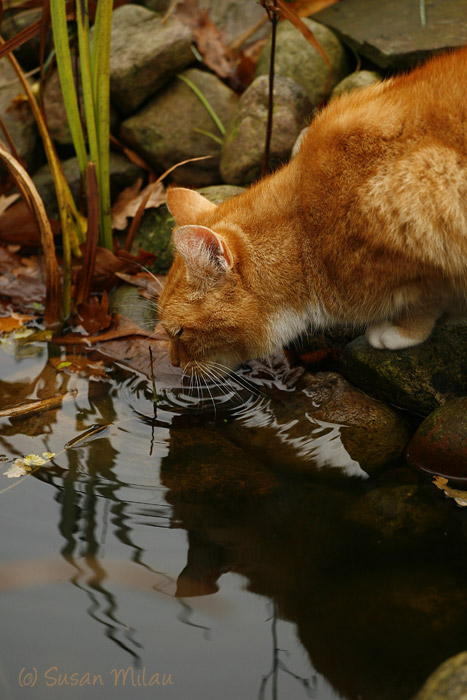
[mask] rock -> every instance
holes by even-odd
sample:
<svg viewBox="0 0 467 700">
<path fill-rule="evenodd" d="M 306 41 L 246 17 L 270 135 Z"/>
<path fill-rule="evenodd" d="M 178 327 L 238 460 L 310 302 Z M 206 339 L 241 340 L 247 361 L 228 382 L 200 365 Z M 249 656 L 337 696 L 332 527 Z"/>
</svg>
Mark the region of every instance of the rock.
<svg viewBox="0 0 467 700">
<path fill-rule="evenodd" d="M 173 0 L 139 0 L 135 4 L 142 5 L 151 10 L 155 12 L 159 13 L 163 15 L 167 12 L 173 3 Z"/>
<path fill-rule="evenodd" d="M 349 61 L 345 49 L 335 34 L 321 24 L 309 19 L 303 19 L 304 22 L 313 33 L 325 51 L 330 61 L 332 68 L 332 76 L 328 66 L 320 54 L 303 36 L 293 25 L 288 22 L 280 23 L 277 30 L 275 68 L 276 75 L 287 76 L 302 86 L 307 94 L 313 108 L 329 95 L 334 86 L 344 78 L 351 70 Z M 270 40 L 261 53 L 257 66 L 255 76 L 267 75 L 269 70 Z"/>
<path fill-rule="evenodd" d="M 332 91 L 331 98 L 345 93 L 352 92 L 353 90 L 369 86 L 370 85 L 380 83 L 383 79 L 381 75 L 375 71 L 364 70 L 360 70 L 349 75 L 337 84 Z"/>
<path fill-rule="evenodd" d="M 119 313 L 129 318 L 142 329 L 152 331 L 155 327 L 157 323 L 157 311 L 152 303 L 144 303 L 147 301 L 139 294 L 139 288 L 133 285 L 127 284 L 122 284 L 112 290 L 109 296 L 109 308 L 111 312 Z"/>
<path fill-rule="evenodd" d="M 268 96 L 268 78 L 260 75 L 249 87 L 241 97 L 227 129 L 223 146 L 220 168 L 223 180 L 236 185 L 250 183 L 260 178 L 266 131 Z M 294 144 L 311 111 L 311 105 L 302 87 L 289 78 L 277 76 L 274 85 L 274 104 L 270 162 L 272 170 L 283 164 L 289 157 Z"/>
<path fill-rule="evenodd" d="M 58 70 L 54 70 L 48 78 L 44 90 L 44 104 L 46 113 L 49 132 L 53 140 L 60 146 L 72 146 L 73 142 L 62 94 Z M 116 132 L 118 128 L 119 118 L 117 111 L 110 104 L 110 127 L 112 132 Z M 84 105 L 82 97 L 82 92 L 80 89 L 80 106 L 81 114 L 85 115 Z M 73 58 L 72 65 L 74 70 L 77 64 Z"/>
<path fill-rule="evenodd" d="M 263 465 L 221 436 L 203 427 L 192 426 L 176 431 L 172 428 L 169 454 L 161 460 L 161 483 L 170 489 L 172 500 L 175 493 L 183 494 L 183 498 L 194 502 L 214 498 L 227 500 L 262 496 L 276 490 L 277 480 Z"/>
<path fill-rule="evenodd" d="M 314 15 L 315 20 L 322 23 L 337 33 L 343 41 L 355 50 L 357 54 L 365 57 L 383 69 L 396 69 L 415 65 L 434 51 L 464 46 L 467 41 L 466 4 L 457 0 L 434 0 L 426 5 L 426 26 L 422 26 L 420 15 L 420 3 L 403 0 L 387 0 L 383 3 L 369 3 L 365 0 L 347 0 L 343 3 L 337 3 Z"/>
<path fill-rule="evenodd" d="M 225 426 L 226 433 L 233 441 L 257 455 L 267 455 L 268 460 L 280 468 L 308 474 L 317 473 L 365 477 L 376 472 L 400 456 L 409 438 L 409 433 L 404 420 L 389 407 L 371 398 L 352 386 L 340 375 L 331 372 L 313 374 L 306 373 L 299 381 L 293 393 L 285 393 L 284 398 L 264 399 L 262 403 L 240 411 L 235 421 Z"/>
<path fill-rule="evenodd" d="M 223 32 L 225 44 L 229 44 L 246 31 L 253 27 L 265 17 L 265 10 L 257 3 L 247 0 L 200 0 L 199 7 L 206 10 L 210 19 L 218 29 Z M 266 36 L 270 31 L 270 22 L 265 22 L 247 41 L 253 41 Z"/>
<path fill-rule="evenodd" d="M 124 188 L 134 184 L 136 180 L 144 175 L 143 171 L 121 154 L 111 151 L 109 160 L 111 195 L 114 200 Z M 43 201 L 50 218 L 58 218 L 58 208 L 53 178 L 48 163 L 39 169 L 33 176 L 33 180 Z M 81 177 L 77 158 L 74 157 L 62 162 L 62 168 L 76 202 L 77 202 L 81 192 Z"/>
<path fill-rule="evenodd" d="M 168 272 L 173 258 L 173 251 L 171 243 L 171 235 L 175 222 L 167 207 L 163 206 L 156 209 L 147 209 L 144 214 L 131 250 L 136 254 L 139 248 L 158 253 L 158 258 L 151 268 L 153 272 L 164 274 Z M 204 187 L 197 190 L 210 200 L 217 204 L 244 191 L 244 188 L 226 185 Z"/>
<path fill-rule="evenodd" d="M 467 374 L 466 367 L 467 345 L 467 318 L 445 318 L 438 323 L 429 339 L 420 345 L 397 351 L 372 348 L 363 336 L 348 345 L 344 350 L 341 357 L 341 371 L 355 385 L 392 403 L 423 415 L 427 415 L 450 399 L 467 394 Z"/>
<path fill-rule="evenodd" d="M 42 9 L 28 9 L 11 15 L 4 18 L 1 24 L 2 36 L 5 40 L 9 40 L 34 23 L 42 18 Z M 15 56 L 25 70 L 32 70 L 37 67 L 39 63 L 40 47 L 40 34 L 37 34 L 14 51 Z M 46 57 L 50 50 L 51 42 L 51 30 L 46 41 Z"/>
<path fill-rule="evenodd" d="M 196 130 L 208 131 L 220 138 L 219 132 L 214 121 L 207 110 L 193 90 L 180 79 L 175 79 L 140 111 L 123 122 L 120 131 L 120 138 L 138 152 L 158 171 L 164 171 L 180 161 L 193 157 L 211 155 L 209 159 L 179 167 L 173 172 L 172 177 L 176 183 L 186 186 L 199 186 L 216 184 L 220 182 L 219 164 L 221 147 L 216 141 Z M 189 69 L 182 74 L 198 87 L 222 122 L 226 124 L 237 102 L 236 94 L 214 75 L 197 69 Z"/>
<path fill-rule="evenodd" d="M 196 190 L 210 201 L 218 205 L 230 198 L 245 192 L 245 188 L 233 185 L 216 185 L 200 188 Z"/>
<path fill-rule="evenodd" d="M 370 549 L 377 542 L 387 550 L 396 550 L 400 547 L 420 549 L 424 542 L 429 542 L 431 546 L 442 546 L 453 538 L 457 544 L 461 535 L 458 521 L 451 509 L 446 507 L 446 502 L 440 500 L 433 504 L 433 489 L 430 485 L 406 484 L 379 487 L 372 490 L 359 499 L 345 512 L 349 520 L 364 527 L 364 539 Z M 445 536 L 449 530 L 449 539 Z"/>
<path fill-rule="evenodd" d="M 467 696 L 466 694 L 467 682 L 467 652 L 465 651 L 450 658 L 443 663 L 431 674 L 419 693 L 415 696 L 414 700 L 465 700 Z"/>
<path fill-rule="evenodd" d="M 26 164 L 28 170 L 34 168 L 36 157 L 35 150 L 38 138 L 35 120 L 27 101 L 19 101 L 16 105 L 13 100 L 23 93 L 22 87 L 13 68 L 6 57 L 0 63 L 0 115 L 7 129 L 20 157 Z M 2 132 L 0 138 L 4 141 L 4 136 Z"/>
<path fill-rule="evenodd" d="M 162 25 L 162 19 L 148 9 L 135 5 L 124 5 L 114 10 L 112 22 L 110 73 L 110 87 L 111 99 L 122 113 L 131 114 L 146 100 L 157 92 L 177 73 L 185 68 L 194 58 L 191 48 L 192 35 L 188 27 L 172 16 Z"/>
<path fill-rule="evenodd" d="M 407 449 L 407 460 L 410 465 L 433 474 L 440 475 L 449 479 L 467 479 L 467 396 L 447 402 L 436 410 L 425 419 L 416 432 Z"/>
</svg>

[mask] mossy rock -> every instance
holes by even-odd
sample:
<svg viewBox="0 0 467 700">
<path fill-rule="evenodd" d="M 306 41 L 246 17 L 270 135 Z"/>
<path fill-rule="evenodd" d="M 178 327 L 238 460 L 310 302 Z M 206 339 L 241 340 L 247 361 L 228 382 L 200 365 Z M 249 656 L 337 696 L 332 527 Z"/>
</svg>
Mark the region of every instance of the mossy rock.
<svg viewBox="0 0 467 700">
<path fill-rule="evenodd" d="M 420 691 L 413 700 L 467 700 L 467 652 L 465 651 L 450 658 L 440 665 L 430 676 Z"/>
</svg>

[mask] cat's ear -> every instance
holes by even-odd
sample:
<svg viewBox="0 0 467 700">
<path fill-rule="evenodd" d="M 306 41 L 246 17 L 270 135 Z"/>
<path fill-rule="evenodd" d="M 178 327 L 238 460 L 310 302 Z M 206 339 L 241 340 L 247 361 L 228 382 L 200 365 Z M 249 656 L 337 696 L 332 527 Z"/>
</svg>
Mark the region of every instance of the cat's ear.
<svg viewBox="0 0 467 700">
<path fill-rule="evenodd" d="M 167 205 L 176 222 L 180 227 L 189 224 L 196 224 L 200 216 L 210 212 L 217 206 L 195 191 L 190 189 L 173 187 L 168 189 L 167 194 Z"/>
<path fill-rule="evenodd" d="M 224 240 L 217 234 L 207 227 L 195 225 L 184 225 L 175 230 L 173 236 L 175 247 L 184 260 L 189 274 L 196 277 L 217 277 L 226 273 L 233 265 L 233 255 Z"/>
</svg>

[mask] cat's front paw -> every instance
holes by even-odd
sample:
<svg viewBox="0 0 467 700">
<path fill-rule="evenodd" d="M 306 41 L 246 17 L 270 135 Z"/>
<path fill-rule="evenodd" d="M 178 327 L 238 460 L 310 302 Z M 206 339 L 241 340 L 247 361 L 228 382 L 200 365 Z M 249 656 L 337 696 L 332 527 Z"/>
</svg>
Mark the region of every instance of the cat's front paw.
<svg viewBox="0 0 467 700">
<path fill-rule="evenodd" d="M 368 341 L 372 347 L 380 349 L 388 349 L 393 350 L 402 349 L 416 345 L 425 340 L 425 337 L 412 337 L 401 332 L 399 327 L 389 321 L 385 321 L 368 327 L 365 334 Z"/>
</svg>

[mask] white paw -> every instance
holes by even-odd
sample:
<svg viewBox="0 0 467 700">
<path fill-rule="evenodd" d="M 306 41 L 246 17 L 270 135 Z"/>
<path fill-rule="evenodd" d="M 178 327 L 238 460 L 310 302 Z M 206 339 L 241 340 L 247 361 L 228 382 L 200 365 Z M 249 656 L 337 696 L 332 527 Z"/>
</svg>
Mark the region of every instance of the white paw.
<svg viewBox="0 0 467 700">
<path fill-rule="evenodd" d="M 367 339 L 372 347 L 380 349 L 389 349 L 391 350 L 402 349 L 416 345 L 422 340 L 408 337 L 400 333 L 399 328 L 390 322 L 386 321 L 368 327 L 365 334 Z"/>
</svg>

